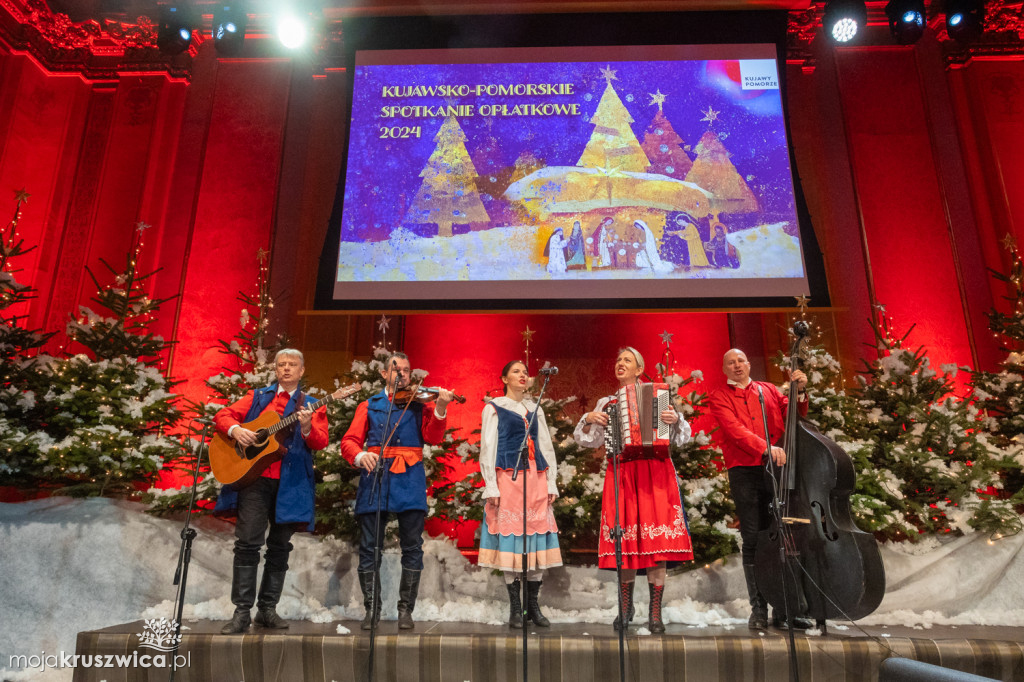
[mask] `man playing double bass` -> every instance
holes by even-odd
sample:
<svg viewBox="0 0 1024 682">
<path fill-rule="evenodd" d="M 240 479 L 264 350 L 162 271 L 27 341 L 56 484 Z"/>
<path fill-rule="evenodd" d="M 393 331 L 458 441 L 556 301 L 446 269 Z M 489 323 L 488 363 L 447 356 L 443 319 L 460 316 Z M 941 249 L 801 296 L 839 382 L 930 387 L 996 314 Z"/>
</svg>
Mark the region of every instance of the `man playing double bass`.
<svg viewBox="0 0 1024 682">
<path fill-rule="evenodd" d="M 767 480 L 765 468 L 769 451 L 775 466 L 782 466 L 786 460 L 785 450 L 777 445 L 782 442 L 789 400 L 770 382 L 752 381 L 750 377 L 751 366 L 744 352 L 738 349 L 730 349 L 723 358 L 723 370 L 728 382 L 713 391 L 709 399 L 710 411 L 719 424 L 717 439 L 722 448 L 740 528 L 743 568 L 752 612 L 747 625 L 753 629 L 765 629 L 768 625 L 767 602 L 758 589 L 754 564 L 759 532 L 769 527 L 772 491 Z M 804 389 L 808 380 L 803 371 L 795 370 L 791 377 L 799 389 L 798 409 L 802 415 L 806 415 L 808 404 Z M 763 393 L 770 445 L 765 442 L 765 422 L 759 402 Z M 812 624 L 807 618 L 796 617 L 793 622 L 795 627 L 809 628 Z M 775 614 L 772 623 L 777 627 L 786 627 L 785 618 Z"/>
<path fill-rule="evenodd" d="M 277 383 L 267 387 L 254 390 L 238 401 L 220 410 L 214 418 L 217 430 L 247 447 L 257 442 L 257 435 L 241 424 L 251 422 L 268 409 L 282 416 L 298 413 L 298 428 L 293 428 L 281 443 L 287 452 L 281 461 L 273 463 L 263 471 L 262 476 L 238 491 L 225 487 L 218 498 L 215 514 L 237 510 L 231 596 L 235 609 L 232 620 L 222 627 L 221 634 L 237 634 L 245 632 L 251 623 L 250 614 L 254 601 L 258 609 L 255 624 L 266 628 L 283 629 L 289 624 L 276 613 L 276 606 L 282 593 L 291 549 L 290 539 L 297 527 L 313 531 L 315 482 L 313 476 L 312 451 L 324 449 L 328 443 L 328 421 L 324 410 L 311 411 L 305 407 L 309 399 L 297 388 L 305 370 L 302 352 L 294 349 L 282 349 L 276 354 L 274 362 Z M 262 580 L 257 598 L 256 585 L 261 549 L 265 540 L 267 546 Z"/>
<path fill-rule="evenodd" d="M 349 463 L 361 469 L 355 512 L 361 529 L 358 576 L 366 610 L 361 628 L 367 631 L 378 618 L 381 601 L 378 596 L 374 610 L 374 576 L 379 567 L 374 565 L 376 542 L 381 541 L 388 518 L 393 513 L 398 520 L 402 570 L 399 588 L 398 625 L 400 629 L 412 629 L 414 625 L 412 618 L 423 564 L 422 537 L 427 509 L 425 468 L 422 461 L 424 444 L 441 444 L 446 428 L 447 405 L 455 398 L 451 391 L 440 388 L 433 408 L 412 400 L 398 405 L 392 395 L 408 387 L 411 379 L 411 365 L 405 353 L 395 352 L 387 360 L 382 375 L 385 381 L 385 389 L 358 405 L 353 419 L 341 443 L 341 453 Z M 375 473 L 381 453 L 382 439 L 385 445 L 378 477 Z M 378 508 L 380 524 L 376 526 Z"/>
</svg>

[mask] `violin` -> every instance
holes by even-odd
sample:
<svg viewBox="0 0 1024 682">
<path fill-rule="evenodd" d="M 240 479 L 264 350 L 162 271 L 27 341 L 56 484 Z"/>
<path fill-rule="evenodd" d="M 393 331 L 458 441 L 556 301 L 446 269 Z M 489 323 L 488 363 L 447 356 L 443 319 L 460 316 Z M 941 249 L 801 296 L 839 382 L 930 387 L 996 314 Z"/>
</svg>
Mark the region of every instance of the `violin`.
<svg viewBox="0 0 1024 682">
<path fill-rule="evenodd" d="M 427 403 L 436 401 L 441 389 L 440 387 L 425 387 L 416 385 L 398 389 L 395 393 L 395 400 L 396 404 L 405 404 L 410 402 Z M 454 401 L 462 404 L 466 402 L 466 397 L 459 395 L 453 395 Z"/>
<path fill-rule="evenodd" d="M 777 611 L 795 616 L 811 616 L 823 630 L 827 618 L 861 619 L 877 608 L 885 592 L 885 573 L 875 536 L 858 529 L 851 515 L 850 498 L 856 483 L 856 472 L 850 456 L 833 441 L 819 432 L 812 423 L 799 416 L 796 401 L 798 382 L 791 381 L 784 439 L 786 463 L 769 481 L 776 491 L 776 514 L 769 528 L 760 532 L 756 552 L 756 577 L 758 589 Z M 794 325 L 795 340 L 791 352 L 790 371 L 798 369 L 800 345 L 808 334 L 807 324 L 801 320 Z"/>
</svg>

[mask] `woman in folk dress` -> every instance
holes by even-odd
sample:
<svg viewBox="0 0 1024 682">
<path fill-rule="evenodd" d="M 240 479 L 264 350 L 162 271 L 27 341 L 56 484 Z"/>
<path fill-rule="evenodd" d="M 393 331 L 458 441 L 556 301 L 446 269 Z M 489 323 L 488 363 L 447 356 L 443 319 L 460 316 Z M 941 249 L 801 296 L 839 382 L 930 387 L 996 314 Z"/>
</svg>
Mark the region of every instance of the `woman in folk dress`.
<svg viewBox="0 0 1024 682">
<path fill-rule="evenodd" d="M 622 531 L 623 578 L 622 595 L 627 625 L 634 615 L 633 594 L 637 570 L 645 568 L 650 592 L 650 608 L 648 626 L 652 633 L 663 633 L 665 629 L 661 614 L 667 563 L 693 560 L 693 552 L 675 470 L 666 450 L 665 457 L 639 458 L 619 464 L 619 521 Z M 605 474 L 598 550 L 599 568 L 614 569 L 616 565 L 614 540 L 612 534 L 615 524 L 615 491 L 612 465 L 610 461 Z M 604 410 L 612 395 L 599 400 L 593 411 L 585 413 L 574 431 L 574 438 L 581 447 L 597 448 L 603 445 L 609 416 Z M 621 387 L 640 383 L 644 368 L 643 357 L 633 347 L 624 347 L 619 353 L 615 363 L 615 375 Z M 681 446 L 690 439 L 690 426 L 673 407 L 660 412 L 660 421 L 671 425 L 671 442 Z M 621 626 L 618 616 L 613 625 L 617 631 Z"/>
<path fill-rule="evenodd" d="M 492 400 L 483 408 L 480 443 L 480 467 L 485 486 L 482 495 L 485 501 L 478 562 L 479 566 L 501 570 L 504 574 L 510 602 L 510 628 L 524 628 L 522 603 L 520 598 L 523 544 L 523 485 L 526 484 L 527 552 L 527 620 L 542 628 L 551 625 L 540 609 L 538 599 L 544 569 L 562 565 L 556 525 L 552 506 L 557 495 L 557 462 L 544 414 L 526 393 L 529 382 L 528 370 L 522 361 L 511 361 L 502 369 L 501 379 L 505 387 L 505 395 Z M 519 476 L 513 482 L 512 477 L 528 423 L 534 411 L 538 413 L 530 432 L 527 452 L 520 464 Z"/>
</svg>

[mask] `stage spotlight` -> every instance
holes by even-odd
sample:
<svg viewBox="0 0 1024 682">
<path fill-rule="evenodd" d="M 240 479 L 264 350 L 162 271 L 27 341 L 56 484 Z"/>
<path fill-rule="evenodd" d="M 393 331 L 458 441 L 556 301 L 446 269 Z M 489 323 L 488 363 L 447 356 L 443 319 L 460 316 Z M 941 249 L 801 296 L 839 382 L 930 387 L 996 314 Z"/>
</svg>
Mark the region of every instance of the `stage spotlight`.
<svg viewBox="0 0 1024 682">
<path fill-rule="evenodd" d="M 984 0 L 947 0 L 945 4 L 947 31 L 950 37 L 960 42 L 968 42 L 978 37 L 983 32 L 984 6 Z"/>
<path fill-rule="evenodd" d="M 235 55 L 239 53 L 244 42 L 248 16 L 244 6 L 239 3 L 225 4 L 221 2 L 214 6 L 212 26 L 212 38 L 218 52 L 227 55 Z"/>
<path fill-rule="evenodd" d="M 289 49 L 297 49 L 303 46 L 307 39 L 309 33 L 308 20 L 308 16 L 302 16 L 292 11 L 286 11 L 278 17 L 277 24 L 277 35 L 282 45 Z"/>
<path fill-rule="evenodd" d="M 192 23 L 187 11 L 183 8 L 176 5 L 160 5 L 159 16 L 160 21 L 157 38 L 157 47 L 161 52 L 171 55 L 175 55 L 184 51 L 189 47 L 192 37 Z"/>
<path fill-rule="evenodd" d="M 824 10 L 823 25 L 827 33 L 837 42 L 845 43 L 853 39 L 861 28 L 867 25 L 867 10 L 864 0 L 827 0 Z"/>
<path fill-rule="evenodd" d="M 923 34 L 926 23 L 925 19 L 926 15 L 924 0 L 890 0 L 885 9 L 891 31 L 897 43 L 905 45 L 914 44 Z"/>
</svg>

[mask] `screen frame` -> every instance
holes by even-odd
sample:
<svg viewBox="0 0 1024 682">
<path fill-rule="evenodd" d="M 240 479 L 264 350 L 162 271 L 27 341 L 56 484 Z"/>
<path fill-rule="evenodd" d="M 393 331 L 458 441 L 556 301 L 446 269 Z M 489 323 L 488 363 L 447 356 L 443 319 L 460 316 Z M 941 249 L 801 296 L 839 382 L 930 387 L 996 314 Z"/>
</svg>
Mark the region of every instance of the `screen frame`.
<svg viewBox="0 0 1024 682">
<path fill-rule="evenodd" d="M 728 297 L 649 297 L 643 296 L 604 298 L 434 298 L 430 299 L 374 298 L 340 300 L 334 298 L 343 207 L 356 53 L 361 51 L 539 47 L 638 46 L 649 45 L 767 43 L 775 46 L 788 150 L 806 279 L 815 308 L 830 306 L 823 258 L 811 222 L 801 187 L 792 142 L 786 97 L 785 48 L 788 13 L 783 10 L 724 12 L 695 12 L 405 17 L 356 17 L 342 21 L 347 88 L 344 122 L 346 128 L 345 145 L 335 200 L 319 264 L 315 301 L 315 310 L 352 312 L 383 311 L 410 313 L 473 311 L 582 311 L 701 310 L 713 309 L 756 310 L 792 307 L 794 296 Z M 423 286 L 454 285 L 455 291 L 472 289 L 473 282 L 430 283 Z"/>
</svg>

